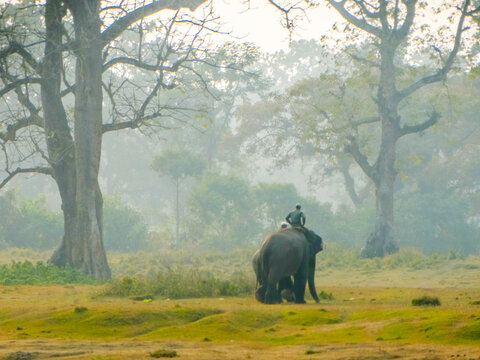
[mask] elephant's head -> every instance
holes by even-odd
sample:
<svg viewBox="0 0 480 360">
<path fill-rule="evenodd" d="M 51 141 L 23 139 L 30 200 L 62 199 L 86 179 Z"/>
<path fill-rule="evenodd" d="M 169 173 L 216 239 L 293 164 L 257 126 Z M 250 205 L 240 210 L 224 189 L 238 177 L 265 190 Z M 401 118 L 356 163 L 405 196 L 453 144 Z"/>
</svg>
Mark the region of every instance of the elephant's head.
<svg viewBox="0 0 480 360">
<path fill-rule="evenodd" d="M 323 250 L 323 241 L 321 237 L 312 231 L 309 231 L 307 235 L 307 238 L 312 248 L 314 254 L 315 254 Z"/>
</svg>

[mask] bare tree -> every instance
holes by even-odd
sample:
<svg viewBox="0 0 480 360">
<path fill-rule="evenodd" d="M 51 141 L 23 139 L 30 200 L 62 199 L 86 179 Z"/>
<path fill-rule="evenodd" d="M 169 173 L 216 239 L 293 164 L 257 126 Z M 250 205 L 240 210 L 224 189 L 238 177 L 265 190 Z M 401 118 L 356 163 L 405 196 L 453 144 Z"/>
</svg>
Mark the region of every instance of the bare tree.
<svg viewBox="0 0 480 360">
<path fill-rule="evenodd" d="M 207 1 L 203 0 L 112 1 L 88 0 L 47 0 L 44 5 L 3 5 L 0 30 L 3 34 L 0 50 L 1 104 L 0 143 L 5 161 L 2 187 L 18 174 L 35 172 L 51 175 L 57 184 L 61 199 L 65 225 L 62 242 L 50 259 L 51 263 L 62 266 L 67 264 L 99 279 L 109 278 L 110 274 L 102 239 L 102 194 L 98 183 L 102 138 L 105 132 L 128 128 L 135 128 L 165 116 L 173 107 L 161 102 L 162 91 L 177 88 L 179 74 L 192 69 L 189 65 L 194 61 L 202 61 L 208 45 L 201 34 L 215 29 L 210 27 L 213 16 L 207 10 L 202 19 L 196 19 L 181 8 L 194 10 Z M 111 123 L 104 122 L 103 107 L 107 102 L 110 106 Z M 166 10 L 171 17 L 163 17 L 147 22 L 147 17 Z M 135 84 L 134 75 L 145 72 L 142 84 Z M 202 74 L 193 74 L 200 79 Z"/>
</svg>

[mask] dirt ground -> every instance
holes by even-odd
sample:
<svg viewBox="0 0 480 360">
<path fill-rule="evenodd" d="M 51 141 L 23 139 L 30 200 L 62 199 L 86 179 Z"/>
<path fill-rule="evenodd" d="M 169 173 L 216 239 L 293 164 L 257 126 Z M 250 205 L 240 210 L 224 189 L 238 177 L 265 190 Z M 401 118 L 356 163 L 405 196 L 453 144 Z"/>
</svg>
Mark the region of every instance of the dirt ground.
<svg viewBox="0 0 480 360">
<path fill-rule="evenodd" d="M 229 360 L 260 359 L 265 360 L 280 359 L 377 360 L 399 359 L 434 360 L 454 359 L 469 360 L 480 360 L 480 347 L 454 346 L 379 344 L 311 344 L 287 346 L 260 346 L 246 343 L 232 342 L 228 343 L 170 342 L 161 341 L 155 342 L 136 341 L 126 342 L 112 342 L 78 341 L 60 342 L 48 340 L 16 340 L 0 342 L 0 357 L 5 358 L 9 355 L 14 359 L 13 354 L 19 352 L 30 353 L 34 359 L 68 359 L 72 360 L 101 359 L 152 359 L 151 353 L 160 349 L 175 350 L 178 358 L 189 360 Z M 18 353 L 18 360 L 23 359 L 22 354 Z"/>
</svg>

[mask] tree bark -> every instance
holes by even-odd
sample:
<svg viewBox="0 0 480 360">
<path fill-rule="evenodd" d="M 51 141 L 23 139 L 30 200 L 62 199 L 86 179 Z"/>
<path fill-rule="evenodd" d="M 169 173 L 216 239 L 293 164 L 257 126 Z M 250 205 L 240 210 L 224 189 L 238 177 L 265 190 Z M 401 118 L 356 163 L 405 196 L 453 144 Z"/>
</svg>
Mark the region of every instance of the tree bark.
<svg viewBox="0 0 480 360">
<path fill-rule="evenodd" d="M 60 194 L 64 219 L 64 235 L 61 243 L 48 262 L 58 266 L 73 265 L 71 256 L 69 256 L 75 237 L 76 211 L 75 205 L 76 189 L 75 156 L 73 139 L 68 125 L 67 118 L 60 94 L 60 90 L 62 63 L 62 37 L 63 31 L 61 23 L 62 19 L 62 5 L 60 0 L 48 0 L 45 9 L 46 35 L 45 54 L 41 74 L 41 96 L 48 154 L 50 163 L 53 170 L 53 177 L 56 182 Z"/>
<path fill-rule="evenodd" d="M 374 229 L 361 253 L 365 257 L 382 257 L 387 254 L 398 251 L 398 247 L 395 242 L 393 230 L 394 222 L 394 188 L 397 172 L 395 168 L 396 160 L 396 146 L 399 136 L 399 126 L 398 103 L 396 99 L 394 55 L 399 43 L 390 39 L 380 44 L 381 60 L 381 69 L 380 82 L 378 90 L 378 107 L 381 120 L 381 141 L 379 153 L 371 178 L 375 184 L 376 202 L 376 216 Z"/>
<path fill-rule="evenodd" d="M 76 168 L 76 208 L 77 216 L 76 235 L 77 239 L 72 245 L 72 257 L 73 267 L 81 269 L 83 273 L 91 275 L 99 279 L 108 279 L 111 275 L 103 245 L 102 222 L 102 209 L 103 203 L 101 191 L 98 182 L 102 137 L 102 104 L 103 100 L 102 85 L 102 78 L 103 64 L 102 57 L 101 24 L 99 16 L 100 0 L 85 0 L 81 2 L 70 0 L 67 4 L 72 13 L 74 20 L 76 47 L 74 51 L 77 59 L 76 66 L 76 82 L 75 95 L 74 128 Z"/>
<path fill-rule="evenodd" d="M 175 203 L 176 209 L 176 215 L 175 234 L 175 246 L 179 246 L 179 238 L 180 218 L 180 201 L 179 197 L 180 189 L 180 180 L 178 179 L 177 178 L 175 182 L 176 186 L 176 205 Z"/>
<path fill-rule="evenodd" d="M 362 251 L 362 256 L 370 258 L 373 257 L 382 257 L 388 254 L 398 251 L 398 247 L 395 242 L 393 229 L 394 225 L 394 187 L 397 174 L 395 167 L 396 157 L 396 151 L 395 151 L 397 139 L 396 132 L 391 122 L 387 120 L 383 123 L 382 130 L 382 139 L 381 148 L 376 168 L 374 180 L 376 199 L 376 215 L 374 229 L 367 240 L 366 244 Z"/>
</svg>

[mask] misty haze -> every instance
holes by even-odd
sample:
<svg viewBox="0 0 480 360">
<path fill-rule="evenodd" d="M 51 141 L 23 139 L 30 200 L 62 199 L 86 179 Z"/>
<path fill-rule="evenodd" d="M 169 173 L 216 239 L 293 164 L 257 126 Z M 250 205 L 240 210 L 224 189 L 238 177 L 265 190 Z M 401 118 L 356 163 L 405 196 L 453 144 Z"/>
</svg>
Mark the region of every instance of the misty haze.
<svg viewBox="0 0 480 360">
<path fill-rule="evenodd" d="M 476 0 L 425 1 L 303 0 L 148 0 L 13 0 L 0 3 L 0 359 L 144 359 L 168 357 L 187 359 L 480 359 L 480 78 L 480 2 Z"/>
</svg>

